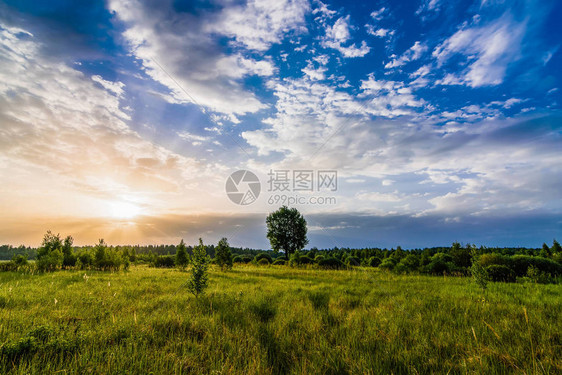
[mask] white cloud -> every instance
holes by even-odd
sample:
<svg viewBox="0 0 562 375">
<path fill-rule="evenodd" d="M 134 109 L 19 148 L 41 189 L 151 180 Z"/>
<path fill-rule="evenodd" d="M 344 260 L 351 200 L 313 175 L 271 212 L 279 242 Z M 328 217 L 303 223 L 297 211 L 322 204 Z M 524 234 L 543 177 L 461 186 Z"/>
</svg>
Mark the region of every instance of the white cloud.
<svg viewBox="0 0 562 375">
<path fill-rule="evenodd" d="M 317 62 L 322 65 L 326 65 L 329 61 L 329 56 L 327 55 L 321 55 L 313 57 L 313 60 Z"/>
<path fill-rule="evenodd" d="M 425 0 L 420 7 L 416 12 L 417 16 L 424 12 L 428 12 L 435 11 L 435 12 L 439 11 L 441 3 L 441 0 Z"/>
<path fill-rule="evenodd" d="M 443 85 L 458 85 L 462 84 L 474 87 L 502 84 L 508 65 L 519 57 L 521 46 L 521 41 L 526 29 L 526 23 L 515 23 L 507 12 L 506 14 L 485 26 L 463 27 L 437 47 L 432 53 L 439 68 L 452 57 L 456 55 L 463 55 L 468 66 L 459 74 L 455 73 L 449 73 L 436 83 Z"/>
<path fill-rule="evenodd" d="M 255 75 L 264 77 L 273 75 L 276 71 L 274 64 L 268 59 L 258 60 L 249 59 L 237 54 L 228 56 L 224 56 L 217 61 L 217 69 L 222 72 L 227 76 L 234 78 L 242 78 L 249 75 Z"/>
<path fill-rule="evenodd" d="M 91 77 L 91 79 L 96 82 L 103 86 L 104 88 L 112 92 L 118 97 L 122 97 L 124 93 L 123 89 L 125 85 L 121 82 L 115 82 L 104 80 L 101 76 L 97 75 L 95 75 Z"/>
<path fill-rule="evenodd" d="M 373 25 L 368 24 L 364 26 L 366 26 L 367 32 L 369 34 L 378 37 L 383 38 L 387 36 L 391 36 L 395 34 L 395 30 L 393 30 L 382 28 L 375 30 Z"/>
<path fill-rule="evenodd" d="M 349 21 L 351 16 L 349 16 L 339 18 L 333 26 L 327 26 L 325 36 L 322 40 L 322 46 L 325 48 L 330 48 L 338 50 L 344 57 L 349 58 L 362 57 L 370 52 L 370 47 L 363 40 L 358 48 L 354 43 L 344 47 L 344 44 L 347 44 L 351 38 Z"/>
<path fill-rule="evenodd" d="M 204 142 L 208 142 L 208 141 L 212 140 L 212 138 L 208 136 L 204 136 L 191 133 L 187 131 L 183 131 L 175 133 L 179 136 L 179 137 L 183 139 L 192 143 L 192 145 L 196 146 L 200 145 Z"/>
<path fill-rule="evenodd" d="M 361 200 L 366 200 L 382 202 L 400 202 L 402 199 L 397 191 L 391 193 L 369 192 L 363 192 L 356 195 L 357 198 Z"/>
<path fill-rule="evenodd" d="M 378 21 L 382 20 L 384 18 L 384 14 L 387 12 L 387 8 L 383 7 L 376 11 L 374 11 L 369 15 L 374 19 L 372 20 Z"/>
<path fill-rule="evenodd" d="M 520 104 L 528 100 L 524 99 L 516 98 L 511 98 L 504 101 L 494 101 L 489 104 L 493 105 L 500 106 L 506 109 L 509 109 L 518 104 Z"/>
<path fill-rule="evenodd" d="M 307 66 L 308 67 L 303 68 L 302 71 L 306 76 L 312 80 L 324 80 L 325 78 L 325 73 L 328 69 L 322 66 L 318 67 L 319 68 L 314 68 L 312 62 L 309 62 Z"/>
<path fill-rule="evenodd" d="M 108 202 L 113 202 L 117 199 L 132 199 L 147 207 L 163 196 L 186 193 L 187 186 L 195 187 L 199 176 L 209 176 L 209 166 L 195 159 L 177 154 L 144 139 L 127 125 L 129 115 L 120 108 L 121 84 L 96 77 L 90 77 L 53 57 L 46 56 L 42 47 L 44 41 L 35 37 L 25 38 L 4 28 L 0 30 L 0 62 L 3 67 L 0 71 L 0 120 L 2 127 L 0 134 L 0 169 L 14 192 L 7 195 L 4 191 L 4 198 L 20 202 L 17 212 L 10 211 L 12 215 L 49 215 L 90 216 L 107 215 Z M 186 197 L 182 202 L 195 208 L 203 209 L 204 204 Z M 37 195 L 37 186 L 45 187 L 41 194 Z M 165 210 L 169 208 L 160 204 L 159 209 Z"/>
<path fill-rule="evenodd" d="M 171 93 L 166 99 L 173 102 L 182 103 L 195 101 L 199 104 L 214 111 L 229 114 L 242 114 L 255 112 L 267 107 L 255 95 L 244 87 L 243 78 L 254 75 L 271 76 L 277 71 L 271 59 L 263 58 L 256 61 L 243 51 L 235 51 L 231 56 L 221 52 L 216 40 L 216 35 L 220 34 L 231 38 L 234 45 L 244 49 L 262 51 L 281 41 L 284 35 L 292 31 L 303 31 L 304 14 L 309 11 L 308 2 L 299 0 L 274 2 L 262 1 L 252 1 L 245 5 L 225 7 L 217 13 L 208 14 L 204 17 L 195 17 L 188 13 L 176 13 L 169 2 L 154 4 L 137 0 L 115 1 L 111 0 L 108 6 L 125 25 L 124 37 L 133 55 L 142 62 L 142 67 L 149 76 L 169 89 Z"/>
<path fill-rule="evenodd" d="M 391 186 L 395 181 L 389 179 L 385 179 L 381 182 L 382 186 Z"/>
<path fill-rule="evenodd" d="M 209 24 L 205 29 L 234 38 L 236 44 L 258 51 L 264 51 L 270 48 L 272 44 L 278 44 L 289 31 L 306 32 L 305 21 L 305 16 L 310 10 L 310 6 L 307 0 L 256 0 L 247 2 L 246 4 L 226 7 L 220 14 L 216 23 Z"/>
<path fill-rule="evenodd" d="M 327 19 L 332 18 L 337 12 L 333 10 L 328 9 L 328 7 L 326 4 L 319 0 L 315 0 L 314 3 L 316 5 L 312 11 L 313 16 L 314 15 L 318 17 L 316 19 L 323 22 Z"/>
<path fill-rule="evenodd" d="M 403 55 L 399 57 L 395 57 L 392 61 L 388 62 L 385 66 L 386 69 L 389 69 L 402 66 L 411 61 L 414 61 L 419 59 L 427 49 L 426 45 L 416 41 L 413 46 L 408 49 Z"/>
</svg>

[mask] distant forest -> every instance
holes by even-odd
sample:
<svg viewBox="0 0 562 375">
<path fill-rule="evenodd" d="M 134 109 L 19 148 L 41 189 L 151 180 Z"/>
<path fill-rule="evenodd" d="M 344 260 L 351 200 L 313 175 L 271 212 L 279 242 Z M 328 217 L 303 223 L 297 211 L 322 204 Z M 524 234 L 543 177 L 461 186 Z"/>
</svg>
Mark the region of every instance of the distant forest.
<svg viewBox="0 0 562 375">
<path fill-rule="evenodd" d="M 397 251 L 406 251 L 413 254 L 420 255 L 426 254 L 430 256 L 440 253 L 447 253 L 451 250 L 451 246 L 420 248 L 408 250 L 403 250 L 399 247 L 389 249 L 387 248 L 359 248 L 337 247 L 325 249 L 319 249 L 315 247 L 308 250 L 303 250 L 301 253 L 312 258 L 319 254 L 340 258 L 344 255 L 352 256 L 362 259 L 369 258 L 374 256 L 384 258 Z M 175 255 L 177 245 L 133 245 L 111 246 L 109 247 L 116 250 L 126 250 L 130 253 L 142 254 L 167 255 Z M 544 255 L 544 246 L 540 248 L 508 247 L 487 247 L 481 246 L 478 250 L 479 254 L 492 253 L 506 255 L 524 255 L 537 256 Z M 30 260 L 35 260 L 37 256 L 37 248 L 22 246 L 0 245 L 0 260 L 10 260 L 17 255 L 24 255 Z M 236 247 L 231 247 L 231 250 L 234 255 L 254 257 L 264 252 L 272 252 L 267 250 Z M 95 246 L 73 246 L 74 251 L 78 252 L 82 250 L 88 251 L 93 249 Z M 211 257 L 215 256 L 215 245 L 206 245 L 207 252 Z M 273 258 L 284 257 L 283 253 L 271 254 Z M 188 254 L 192 254 L 193 246 L 187 245 Z"/>
</svg>

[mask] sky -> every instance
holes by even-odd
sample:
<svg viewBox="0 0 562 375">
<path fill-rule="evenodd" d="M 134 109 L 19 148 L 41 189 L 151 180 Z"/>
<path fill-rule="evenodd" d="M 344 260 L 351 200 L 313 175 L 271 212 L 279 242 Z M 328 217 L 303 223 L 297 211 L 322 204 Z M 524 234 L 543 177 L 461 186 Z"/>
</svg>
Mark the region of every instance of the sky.
<svg viewBox="0 0 562 375">
<path fill-rule="evenodd" d="M 310 0 L 196 1 L 144 0 L 74 1 L 3 0 L 0 9 L 0 243 L 39 245 L 46 230 L 73 236 L 77 245 L 91 244 L 103 237 L 109 244 L 195 243 L 200 236 L 208 244 L 226 236 L 233 246 L 267 248 L 265 217 L 284 203 L 297 208 L 308 220 L 309 247 L 419 247 L 449 245 L 454 241 L 489 246 L 538 246 L 562 238 L 562 115 L 561 107 L 562 51 L 562 3 L 555 1 L 432 0 L 347 2 Z"/>
</svg>

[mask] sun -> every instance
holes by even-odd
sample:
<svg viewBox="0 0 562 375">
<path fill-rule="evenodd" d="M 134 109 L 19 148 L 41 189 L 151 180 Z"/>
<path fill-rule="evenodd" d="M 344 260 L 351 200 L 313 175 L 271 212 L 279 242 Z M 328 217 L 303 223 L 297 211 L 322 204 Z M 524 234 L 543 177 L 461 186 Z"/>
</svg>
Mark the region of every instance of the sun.
<svg viewBox="0 0 562 375">
<path fill-rule="evenodd" d="M 110 214 L 113 218 L 122 219 L 129 219 L 133 218 L 137 216 L 141 213 L 141 208 L 133 203 L 121 201 L 118 201 L 110 203 Z"/>
</svg>

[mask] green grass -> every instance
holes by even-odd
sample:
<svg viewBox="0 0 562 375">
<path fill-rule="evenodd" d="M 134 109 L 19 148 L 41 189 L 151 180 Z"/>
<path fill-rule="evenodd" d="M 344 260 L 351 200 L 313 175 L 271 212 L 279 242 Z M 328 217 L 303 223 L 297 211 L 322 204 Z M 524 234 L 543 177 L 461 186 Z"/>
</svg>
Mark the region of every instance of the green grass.
<svg viewBox="0 0 562 375">
<path fill-rule="evenodd" d="M 287 267 L 268 267 L 238 266 L 228 273 L 212 270 L 207 294 L 196 299 L 182 286 L 189 274 L 175 270 L 153 269 L 139 266 L 119 273 L 85 272 L 66 271 L 40 275 L 0 273 L 0 373 L 131 374 L 200 374 L 377 374 L 486 373 L 554 374 L 562 372 L 562 285 L 550 285 L 491 283 L 484 294 L 468 279 L 421 276 L 398 276 L 370 269 L 347 271 L 298 270 Z"/>
</svg>

